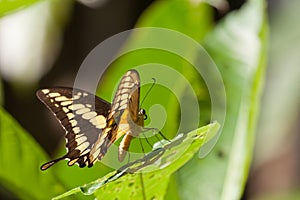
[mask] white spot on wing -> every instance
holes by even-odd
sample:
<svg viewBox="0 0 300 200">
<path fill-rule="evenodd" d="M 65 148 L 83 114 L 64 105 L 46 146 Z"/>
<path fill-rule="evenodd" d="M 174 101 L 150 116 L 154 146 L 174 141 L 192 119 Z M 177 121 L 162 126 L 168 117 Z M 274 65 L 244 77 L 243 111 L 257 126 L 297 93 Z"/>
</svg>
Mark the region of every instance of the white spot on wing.
<svg viewBox="0 0 300 200">
<path fill-rule="evenodd" d="M 87 108 L 88 107 L 91 108 L 93 106 L 90 104 L 85 104 Z"/>
<path fill-rule="evenodd" d="M 73 118 L 74 118 L 75 115 L 72 113 L 67 113 L 67 116 L 69 120 Z"/>
<path fill-rule="evenodd" d="M 98 128 L 104 128 L 106 125 L 106 119 L 103 115 L 99 115 L 89 120 L 92 124 Z"/>
<path fill-rule="evenodd" d="M 115 110 L 113 110 L 112 112 L 111 110 L 110 116 L 113 116 L 115 114 Z"/>
<path fill-rule="evenodd" d="M 132 88 L 134 85 L 135 84 L 131 82 L 127 82 L 123 84 L 123 87 L 128 88 Z"/>
<path fill-rule="evenodd" d="M 91 150 L 87 149 L 83 151 L 80 155 L 83 155 L 89 152 Z M 86 161 L 87 157 L 84 157 L 84 161 Z"/>
<path fill-rule="evenodd" d="M 83 108 L 78 110 L 77 109 L 76 114 L 80 115 L 91 111 L 90 110 L 89 108 Z"/>
<path fill-rule="evenodd" d="M 129 77 L 128 75 L 130 74 L 126 74 L 127 76 L 124 80 L 124 82 L 129 82 L 131 79 L 130 75 Z"/>
<path fill-rule="evenodd" d="M 129 91 L 129 89 L 125 89 L 127 88 L 121 90 L 122 95 L 123 94 L 130 92 Z"/>
<path fill-rule="evenodd" d="M 74 120 L 70 120 L 71 126 L 74 127 L 77 125 L 77 121 L 73 119 Z"/>
<path fill-rule="evenodd" d="M 74 127 L 73 130 L 74 133 L 76 134 L 80 132 L 80 127 Z"/>
<path fill-rule="evenodd" d="M 80 96 L 78 95 L 74 95 L 73 98 L 75 100 L 80 98 Z"/>
<path fill-rule="evenodd" d="M 83 132 L 82 134 L 77 134 L 75 137 L 76 140 L 78 138 L 84 136 Z"/>
<path fill-rule="evenodd" d="M 88 145 L 89 147 L 89 142 L 85 142 L 76 147 L 76 149 L 80 150 L 81 151 L 85 151 L 83 150 L 87 149 Z"/>
<path fill-rule="evenodd" d="M 120 101 L 121 96 L 119 94 L 116 98 L 115 102 L 116 100 L 116 102 Z"/>
<path fill-rule="evenodd" d="M 118 110 L 122 110 L 127 108 L 127 104 L 123 104 L 125 105 L 120 106 Z"/>
<path fill-rule="evenodd" d="M 124 100 L 128 98 L 128 94 L 126 93 L 121 96 L 121 100 Z"/>
<path fill-rule="evenodd" d="M 70 99 L 64 96 L 59 96 L 61 97 L 57 97 L 56 96 L 55 101 L 65 101 L 70 100 Z"/>
<path fill-rule="evenodd" d="M 83 136 L 77 139 L 76 140 L 77 144 L 80 144 L 86 141 L 87 141 L 87 137 L 85 136 Z"/>
<path fill-rule="evenodd" d="M 97 117 L 97 113 L 95 112 L 88 112 L 84 114 L 83 113 L 82 118 L 88 120 L 95 117 L 96 115 Z"/>
<path fill-rule="evenodd" d="M 69 100 L 70 101 L 65 101 L 61 102 L 62 107 L 63 106 L 66 106 L 72 104 L 73 101 Z"/>
<path fill-rule="evenodd" d="M 58 93 L 54 92 L 55 93 L 51 93 L 47 94 L 50 96 L 48 97 L 53 97 L 62 96 Z"/>
<path fill-rule="evenodd" d="M 73 104 L 68 107 L 70 110 L 76 110 L 84 108 L 84 105 L 82 104 Z"/>
<path fill-rule="evenodd" d="M 126 105 L 128 101 L 127 100 L 126 98 L 124 101 L 123 99 L 120 103 L 120 106 Z"/>
<path fill-rule="evenodd" d="M 69 111 L 69 109 L 65 107 L 63 107 L 62 110 L 66 113 L 70 112 Z"/>
<path fill-rule="evenodd" d="M 51 91 L 48 89 L 44 89 L 41 91 L 45 94 L 47 94 Z"/>
<path fill-rule="evenodd" d="M 112 108 L 112 110 L 114 110 L 119 107 L 119 103 L 115 103 Z"/>
<path fill-rule="evenodd" d="M 93 159 L 98 157 L 98 156 L 100 153 L 100 148 L 99 148 L 93 153 L 92 157 Z"/>
</svg>

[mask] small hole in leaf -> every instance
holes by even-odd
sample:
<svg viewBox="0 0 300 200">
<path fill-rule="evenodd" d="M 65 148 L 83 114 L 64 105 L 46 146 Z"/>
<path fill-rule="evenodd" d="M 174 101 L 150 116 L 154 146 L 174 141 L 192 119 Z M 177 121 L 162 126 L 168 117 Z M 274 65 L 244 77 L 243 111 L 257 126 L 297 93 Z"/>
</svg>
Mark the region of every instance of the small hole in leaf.
<svg viewBox="0 0 300 200">
<path fill-rule="evenodd" d="M 128 187 L 131 187 L 135 184 L 132 182 L 128 184 Z"/>
<path fill-rule="evenodd" d="M 147 178 L 151 179 L 156 176 L 155 175 L 155 174 L 154 173 Z"/>
</svg>

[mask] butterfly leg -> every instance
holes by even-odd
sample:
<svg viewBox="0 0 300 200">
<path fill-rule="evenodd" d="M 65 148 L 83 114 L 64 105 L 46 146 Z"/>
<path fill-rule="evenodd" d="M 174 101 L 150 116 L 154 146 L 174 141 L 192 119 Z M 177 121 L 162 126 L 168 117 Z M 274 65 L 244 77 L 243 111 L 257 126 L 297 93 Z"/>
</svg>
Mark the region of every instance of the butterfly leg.
<svg viewBox="0 0 300 200">
<path fill-rule="evenodd" d="M 139 140 L 139 142 L 141 146 L 144 156 L 145 156 L 145 151 L 140 137 L 138 138 Z M 149 142 L 146 138 L 147 144 Z"/>
<path fill-rule="evenodd" d="M 143 130 L 144 128 L 143 132 L 151 131 L 159 133 L 159 134 L 161 137 L 169 142 L 170 142 L 170 140 L 166 138 L 158 128 L 148 128 L 144 127 Z M 160 141 L 160 140 L 156 135 L 155 133 L 156 138 Z"/>
<path fill-rule="evenodd" d="M 148 145 L 152 148 L 153 146 L 149 141 L 147 137 L 145 136 L 144 132 L 148 132 L 146 131 L 142 131 L 143 136 L 145 139 Z M 140 137 L 139 140 L 141 141 Z M 145 152 L 144 149 L 143 151 Z"/>
<path fill-rule="evenodd" d="M 143 132 L 145 132 L 150 131 L 159 133 L 160 136 L 165 140 L 169 142 L 171 141 L 165 137 L 159 129 L 155 128 L 146 128 L 144 127 L 142 131 Z M 159 143 L 162 145 L 164 145 L 164 144 L 161 140 L 157 135 L 158 134 L 154 134 L 154 135 Z M 147 139 L 146 137 L 146 141 L 148 141 Z M 152 144 L 151 146 L 153 146 Z"/>
</svg>

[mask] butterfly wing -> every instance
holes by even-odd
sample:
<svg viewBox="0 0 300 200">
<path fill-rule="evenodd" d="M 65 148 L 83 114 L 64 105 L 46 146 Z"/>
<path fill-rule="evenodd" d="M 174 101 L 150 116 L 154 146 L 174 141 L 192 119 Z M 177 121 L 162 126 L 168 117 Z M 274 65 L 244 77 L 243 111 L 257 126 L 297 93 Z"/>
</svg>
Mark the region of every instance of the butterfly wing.
<svg viewBox="0 0 300 200">
<path fill-rule="evenodd" d="M 90 151 L 106 126 L 106 120 L 111 108 L 111 104 L 87 92 L 77 89 L 60 87 L 62 88 L 51 88 L 38 90 L 36 94 L 37 96 L 48 108 L 56 117 L 66 131 L 67 151 L 66 155 L 54 160 L 48 162 L 41 166 L 42 171 L 47 169 L 57 162 L 63 159 L 69 159 L 68 165 L 70 166 L 76 163 L 81 167 L 92 164 L 89 158 Z"/>
<path fill-rule="evenodd" d="M 118 87 L 115 95 L 113 101 L 111 111 L 108 117 L 107 127 L 103 130 L 103 134 L 98 139 L 89 156 L 92 163 L 96 161 L 97 158 L 101 159 L 105 154 L 110 145 L 116 140 L 125 135 L 123 138 L 119 147 L 119 160 L 121 161 L 124 159 L 125 155 L 123 150 L 127 150 L 129 146 L 132 135 L 139 131 L 135 130 L 138 117 L 139 107 L 140 85 L 140 80 L 138 72 L 135 70 L 129 70 L 122 78 Z"/>
<path fill-rule="evenodd" d="M 129 95 L 127 104 L 128 108 L 124 111 L 123 115 L 124 117 L 120 119 L 119 131 L 120 133 L 124 133 L 125 134 L 121 141 L 119 146 L 118 157 L 118 158 L 121 163 L 124 159 L 129 148 L 131 140 L 134 136 L 137 137 L 141 131 L 141 127 L 145 126 L 144 125 L 144 115 L 141 113 L 139 113 L 140 109 L 139 105 L 140 99 L 140 80 L 138 72 L 132 69 L 128 75 L 130 78 L 129 82 L 125 80 L 123 84 L 119 84 L 123 89 L 129 89 Z"/>
</svg>

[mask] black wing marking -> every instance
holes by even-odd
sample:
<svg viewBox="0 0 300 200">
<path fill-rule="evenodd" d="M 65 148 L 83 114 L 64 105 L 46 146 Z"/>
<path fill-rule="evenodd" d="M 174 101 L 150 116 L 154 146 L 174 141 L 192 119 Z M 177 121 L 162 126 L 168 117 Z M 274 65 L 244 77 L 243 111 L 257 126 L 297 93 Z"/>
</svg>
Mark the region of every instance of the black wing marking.
<svg viewBox="0 0 300 200">
<path fill-rule="evenodd" d="M 102 134 L 102 130 L 106 127 L 106 121 L 111 107 L 109 103 L 85 91 L 79 89 L 67 88 L 62 87 L 60 88 L 51 88 L 38 90 L 36 94 L 37 96 L 48 108 L 56 117 L 66 131 L 67 149 L 66 155 L 54 160 L 48 162 L 41 166 L 41 170 L 45 170 L 47 169 L 57 162 L 63 159 L 69 159 L 68 165 L 70 166 L 76 163 L 81 167 L 92 164 L 89 158 L 90 151 L 100 135 Z"/>
<path fill-rule="evenodd" d="M 115 95 L 113 101 L 112 105 L 111 110 L 108 117 L 107 126 L 103 131 L 99 138 L 96 142 L 90 153 L 89 158 L 92 164 L 98 159 L 101 159 L 105 154 L 112 143 L 116 140 L 121 137 L 125 134 L 123 141 L 130 137 L 131 139 L 131 129 L 132 121 L 136 122 L 138 112 L 139 108 L 140 84 L 140 80 L 138 72 L 135 70 L 129 70 L 122 78 L 119 84 Z M 122 157 L 120 160 L 120 150 L 119 152 L 119 160 L 122 161 Z"/>
</svg>

